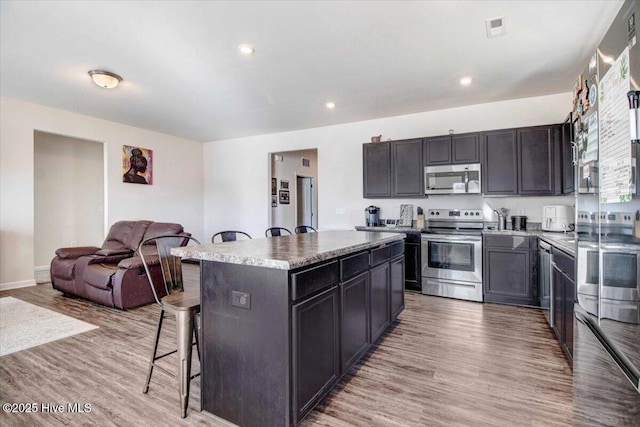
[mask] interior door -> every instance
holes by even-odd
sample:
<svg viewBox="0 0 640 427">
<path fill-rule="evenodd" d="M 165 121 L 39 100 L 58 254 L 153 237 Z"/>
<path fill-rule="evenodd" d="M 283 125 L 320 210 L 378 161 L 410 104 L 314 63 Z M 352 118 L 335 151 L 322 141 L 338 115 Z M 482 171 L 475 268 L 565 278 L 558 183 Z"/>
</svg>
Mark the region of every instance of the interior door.
<svg viewBox="0 0 640 427">
<path fill-rule="evenodd" d="M 308 225 L 317 228 L 317 223 L 315 211 L 315 191 L 314 178 L 298 176 L 297 179 L 297 225 Z"/>
</svg>

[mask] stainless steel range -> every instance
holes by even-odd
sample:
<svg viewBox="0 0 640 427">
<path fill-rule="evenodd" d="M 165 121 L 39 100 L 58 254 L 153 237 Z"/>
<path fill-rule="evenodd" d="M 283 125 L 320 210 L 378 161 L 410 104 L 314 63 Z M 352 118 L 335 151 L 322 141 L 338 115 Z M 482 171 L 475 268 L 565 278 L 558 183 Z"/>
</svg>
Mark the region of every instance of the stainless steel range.
<svg viewBox="0 0 640 427">
<path fill-rule="evenodd" d="M 482 210 L 478 209 L 459 210 L 455 209 L 432 209 L 427 212 L 429 225 L 422 235 L 422 294 L 441 296 L 483 302 L 482 275 L 482 230 L 484 225 Z"/>
</svg>

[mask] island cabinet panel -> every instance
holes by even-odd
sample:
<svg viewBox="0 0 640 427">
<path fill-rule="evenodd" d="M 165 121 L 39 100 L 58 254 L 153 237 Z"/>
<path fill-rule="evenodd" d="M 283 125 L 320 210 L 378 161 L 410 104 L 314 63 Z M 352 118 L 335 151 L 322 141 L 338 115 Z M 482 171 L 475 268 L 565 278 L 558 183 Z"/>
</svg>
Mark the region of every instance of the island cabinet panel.
<svg viewBox="0 0 640 427">
<path fill-rule="evenodd" d="M 201 269 L 201 298 L 202 340 L 201 387 L 202 409 L 241 426 L 290 425 L 290 392 L 289 365 L 291 345 L 288 325 L 290 321 L 290 295 L 288 287 L 288 271 L 243 265 L 203 261 Z M 250 294 L 250 309 L 232 306 L 232 291 Z"/>
<path fill-rule="evenodd" d="M 385 143 L 363 144 L 363 197 L 368 198 L 376 198 L 391 197 L 391 147 L 390 143 L 386 142 Z"/>
<path fill-rule="evenodd" d="M 404 304 L 405 262 L 404 256 L 400 256 L 390 261 L 390 283 L 391 299 L 390 303 L 391 307 L 391 321 L 395 320 L 399 314 L 404 308 Z"/>
<path fill-rule="evenodd" d="M 493 131 L 483 133 L 483 154 L 482 177 L 483 195 L 514 195 L 518 194 L 517 153 L 516 133 L 515 129 L 509 129 L 505 130 Z"/>
<path fill-rule="evenodd" d="M 365 272 L 341 284 L 341 292 L 342 316 L 341 329 L 342 333 L 341 340 L 341 353 L 342 371 L 345 372 L 365 353 L 371 344 L 370 335 L 369 271 Z"/>
<path fill-rule="evenodd" d="M 390 324 L 390 298 L 389 263 L 387 262 L 376 267 L 371 270 L 371 335 L 372 333 L 371 342 L 375 342 Z"/>
<path fill-rule="evenodd" d="M 295 413 L 295 421 L 298 422 L 324 395 L 338 380 L 340 373 L 339 346 L 339 300 L 338 287 L 334 287 L 293 307 L 293 377 L 294 381 L 293 402 Z"/>
</svg>

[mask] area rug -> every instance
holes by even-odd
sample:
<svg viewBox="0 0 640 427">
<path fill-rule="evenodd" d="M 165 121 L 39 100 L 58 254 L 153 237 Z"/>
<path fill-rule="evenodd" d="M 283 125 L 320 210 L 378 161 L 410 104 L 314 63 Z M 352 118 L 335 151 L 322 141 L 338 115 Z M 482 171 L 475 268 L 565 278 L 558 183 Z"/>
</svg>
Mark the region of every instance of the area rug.
<svg viewBox="0 0 640 427">
<path fill-rule="evenodd" d="M 23 301 L 13 297 L 0 298 L 0 357 L 19 351 L 88 331 L 99 327 Z"/>
</svg>

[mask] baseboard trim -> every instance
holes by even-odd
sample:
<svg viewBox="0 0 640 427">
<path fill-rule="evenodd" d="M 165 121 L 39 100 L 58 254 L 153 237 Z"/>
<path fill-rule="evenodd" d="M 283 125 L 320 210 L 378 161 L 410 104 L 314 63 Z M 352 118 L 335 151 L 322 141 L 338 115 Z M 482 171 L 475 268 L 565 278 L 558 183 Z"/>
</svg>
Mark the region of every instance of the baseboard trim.
<svg viewBox="0 0 640 427">
<path fill-rule="evenodd" d="M 39 284 L 51 282 L 50 269 L 51 268 L 47 265 L 43 266 L 39 266 L 34 268 L 34 277 L 37 284 Z"/>
<path fill-rule="evenodd" d="M 27 287 L 34 286 L 38 285 L 34 279 L 29 279 L 31 280 L 27 280 L 12 282 L 0 283 L 0 291 L 22 288 Z"/>
</svg>

